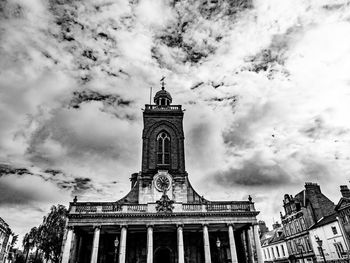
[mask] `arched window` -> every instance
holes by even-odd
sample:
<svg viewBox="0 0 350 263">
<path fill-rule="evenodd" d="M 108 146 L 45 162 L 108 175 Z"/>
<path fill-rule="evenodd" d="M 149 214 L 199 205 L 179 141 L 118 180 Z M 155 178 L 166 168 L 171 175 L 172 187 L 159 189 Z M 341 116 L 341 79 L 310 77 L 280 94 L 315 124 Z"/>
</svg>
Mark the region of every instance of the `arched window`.
<svg viewBox="0 0 350 263">
<path fill-rule="evenodd" d="M 165 132 L 161 132 L 157 137 L 157 164 L 164 165 L 170 164 L 170 136 Z"/>
</svg>

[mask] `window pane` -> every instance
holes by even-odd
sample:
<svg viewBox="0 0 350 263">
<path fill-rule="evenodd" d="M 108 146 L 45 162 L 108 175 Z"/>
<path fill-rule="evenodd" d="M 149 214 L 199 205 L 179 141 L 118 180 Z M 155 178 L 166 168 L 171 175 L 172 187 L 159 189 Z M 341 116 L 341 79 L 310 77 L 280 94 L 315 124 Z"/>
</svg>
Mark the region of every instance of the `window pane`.
<svg viewBox="0 0 350 263">
<path fill-rule="evenodd" d="M 158 147 L 157 147 L 158 149 L 158 153 L 161 153 L 162 151 L 162 140 L 163 142 L 162 138 L 159 138 L 157 144 L 158 142 Z"/>
<path fill-rule="evenodd" d="M 167 138 L 165 138 L 164 143 L 164 149 L 165 153 L 171 152 L 170 151 L 170 140 Z"/>
<path fill-rule="evenodd" d="M 158 153 L 157 156 L 157 163 L 159 164 L 163 164 L 162 155 L 162 153 Z"/>
<path fill-rule="evenodd" d="M 170 164 L 170 154 L 168 153 L 164 153 L 164 164 Z"/>
</svg>

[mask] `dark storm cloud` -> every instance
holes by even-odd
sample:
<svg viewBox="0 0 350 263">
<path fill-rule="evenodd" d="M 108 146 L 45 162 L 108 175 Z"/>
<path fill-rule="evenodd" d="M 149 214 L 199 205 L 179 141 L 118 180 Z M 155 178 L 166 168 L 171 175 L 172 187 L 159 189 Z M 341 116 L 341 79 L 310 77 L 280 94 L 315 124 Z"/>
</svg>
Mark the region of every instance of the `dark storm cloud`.
<svg viewBox="0 0 350 263">
<path fill-rule="evenodd" d="M 103 13 L 115 3 L 100 3 L 92 4 L 79 1 L 49 0 L 49 10 L 52 14 L 56 25 L 58 29 L 50 32 L 56 40 L 64 46 L 64 47 L 74 58 L 75 73 L 81 84 L 86 84 L 98 78 L 100 73 L 104 74 L 108 77 L 119 77 L 123 78 L 131 76 L 122 68 L 117 69 L 110 65 L 111 58 L 115 58 L 121 55 L 118 49 L 116 33 L 126 27 L 121 20 L 112 19 L 108 17 L 102 19 L 97 23 L 91 21 L 91 16 L 95 15 L 99 15 L 103 18 Z M 84 6 L 85 12 L 79 12 L 82 5 Z M 90 41 L 85 41 L 87 37 Z"/>
<path fill-rule="evenodd" d="M 54 169 L 46 169 L 45 168 L 44 173 L 51 174 L 52 176 L 56 176 L 56 175 L 64 173 L 60 170 Z"/>
<path fill-rule="evenodd" d="M 336 141 L 337 137 L 345 134 L 349 132 L 349 130 L 347 129 L 341 128 L 339 127 L 329 126 L 326 122 L 322 117 L 318 116 L 318 117 L 313 118 L 305 127 L 300 130 L 300 133 L 308 137 L 316 140 L 318 139 L 325 138 L 331 136 L 333 136 Z"/>
<path fill-rule="evenodd" d="M 301 161 L 302 167 L 301 171 L 300 172 L 303 177 L 303 181 L 307 181 L 326 182 L 332 179 L 333 175 L 330 172 L 329 166 L 321 161 L 322 160 L 316 160 L 309 158 L 305 158 L 305 159 Z"/>
<path fill-rule="evenodd" d="M 10 165 L 4 164 L 0 164 L 0 177 L 4 175 L 14 174 L 21 175 L 26 175 L 24 174 L 32 175 L 32 173 L 26 168 L 22 168 L 14 167 Z"/>
<path fill-rule="evenodd" d="M 250 8 L 254 7 L 253 6 L 252 0 L 239 0 L 233 1 L 228 0 L 224 1 L 217 1 L 213 2 L 209 1 L 197 1 L 201 4 L 198 5 L 198 9 L 200 13 L 204 18 L 209 19 L 216 15 L 221 14 L 221 15 L 231 17 L 244 10 Z"/>
<path fill-rule="evenodd" d="M 252 0 L 240 0 L 238 1 L 218 1 L 215 3 L 208 1 L 190 1 L 191 8 L 188 8 L 188 1 L 180 1 L 174 2 L 174 10 L 176 13 L 176 18 L 174 22 L 154 38 L 159 45 L 152 47 L 152 57 L 158 62 L 159 66 L 171 68 L 173 67 L 166 62 L 162 46 L 166 46 L 168 50 L 172 51 L 172 56 L 176 57 L 177 62 L 181 61 L 183 63 L 199 64 L 206 60 L 210 56 L 214 55 L 224 38 L 222 34 L 209 26 L 206 28 L 205 37 L 194 34 L 198 28 L 198 24 L 206 24 L 208 20 L 219 20 L 223 17 L 230 20 L 233 25 L 235 18 L 239 13 L 252 7 Z"/>
<path fill-rule="evenodd" d="M 55 169 L 46 169 L 42 172 L 38 173 L 33 173 L 24 168 L 17 168 L 10 165 L 2 164 L 0 166 L 0 204 L 9 205 L 24 205 L 44 201 L 47 195 L 52 193 L 54 195 L 58 188 L 66 191 L 70 190 L 74 194 L 81 194 L 88 190 L 92 191 L 97 189 L 93 184 L 91 178 L 76 177 L 71 178 L 65 174 L 63 171 Z M 49 189 L 37 192 L 41 185 L 45 185 Z M 29 174 L 32 177 L 28 177 Z"/>
<path fill-rule="evenodd" d="M 72 193 L 75 194 L 80 194 L 88 190 L 91 191 L 95 189 L 90 178 L 86 178 L 78 177 L 68 181 L 62 181 L 58 183 L 58 185 L 60 188 L 67 189 L 72 189 Z"/>
<path fill-rule="evenodd" d="M 22 16 L 23 14 L 23 9 L 21 5 L 17 3 L 11 2 L 13 1 L 4 0 L 0 2 L 0 19 L 2 18 L 6 19 L 13 18 L 17 18 Z"/>
<path fill-rule="evenodd" d="M 8 183 L 4 183 L 0 180 L 0 205 L 13 205 L 18 204 L 22 205 L 31 203 L 33 201 L 37 200 L 35 197 L 34 193 L 25 189 L 23 189 L 23 191 L 18 192 L 18 189 L 17 189 L 10 184 Z"/>
<path fill-rule="evenodd" d="M 245 59 L 249 64 L 241 69 L 244 70 L 252 71 L 257 73 L 261 72 L 265 72 L 270 80 L 274 78 L 276 74 L 280 74 L 283 76 L 288 77 L 290 74 L 284 65 L 286 60 L 288 59 L 288 52 L 298 39 L 302 37 L 302 26 L 294 25 L 291 27 L 282 34 L 277 34 L 272 37 L 270 44 L 266 48 L 261 50 L 254 56 Z"/>
<path fill-rule="evenodd" d="M 255 159 L 244 161 L 241 168 L 231 168 L 227 170 L 218 172 L 213 175 L 216 181 L 223 186 L 231 188 L 231 187 L 239 185 L 242 186 L 252 186 L 263 187 L 280 186 L 286 184 L 290 184 L 292 181 L 290 177 L 278 164 L 269 165 L 267 164 L 258 164 Z"/>
<path fill-rule="evenodd" d="M 269 115 L 273 110 L 273 106 L 268 102 L 260 104 L 250 105 L 249 109 L 245 113 L 245 114 L 239 117 L 234 121 L 232 125 L 228 130 L 224 131 L 222 135 L 224 140 L 224 143 L 231 147 L 248 147 L 252 146 L 254 136 L 251 136 L 251 134 L 256 132 L 255 127 L 263 122 Z M 239 98 L 235 97 L 235 102 L 237 99 L 239 104 Z"/>
<path fill-rule="evenodd" d="M 98 92 L 89 90 L 84 90 L 82 91 L 77 91 L 73 92 L 73 97 L 70 102 L 68 106 L 75 108 L 79 108 L 81 103 L 93 101 L 101 101 L 109 105 L 122 106 L 128 106 L 133 102 L 130 100 L 126 100 L 121 98 L 120 96 L 111 94 L 102 94 Z"/>
<path fill-rule="evenodd" d="M 57 186 L 59 185 L 59 181 L 51 178 L 41 174 L 29 174 L 32 176 L 25 176 L 22 174 L 13 174 L 3 174 L 0 178 L 0 205 L 8 206 L 17 205 L 33 205 L 37 203 L 55 202 L 62 194 Z"/>
</svg>

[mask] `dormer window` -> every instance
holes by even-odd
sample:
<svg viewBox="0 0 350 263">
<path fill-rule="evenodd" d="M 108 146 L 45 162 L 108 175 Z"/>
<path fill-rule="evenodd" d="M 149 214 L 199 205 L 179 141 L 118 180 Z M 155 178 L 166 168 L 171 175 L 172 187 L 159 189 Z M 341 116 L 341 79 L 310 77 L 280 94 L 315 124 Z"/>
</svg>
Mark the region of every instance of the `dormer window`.
<svg viewBox="0 0 350 263">
<path fill-rule="evenodd" d="M 170 163 L 170 136 L 165 132 L 161 132 L 157 137 L 157 164 L 160 165 L 169 165 Z"/>
</svg>

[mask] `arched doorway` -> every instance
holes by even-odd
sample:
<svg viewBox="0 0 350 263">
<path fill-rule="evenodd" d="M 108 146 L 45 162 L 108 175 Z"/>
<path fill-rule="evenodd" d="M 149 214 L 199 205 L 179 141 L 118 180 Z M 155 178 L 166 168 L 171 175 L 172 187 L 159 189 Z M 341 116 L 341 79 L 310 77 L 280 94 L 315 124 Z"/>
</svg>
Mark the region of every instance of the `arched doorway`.
<svg viewBox="0 0 350 263">
<path fill-rule="evenodd" d="M 167 247 L 158 247 L 160 248 L 156 249 L 154 259 L 154 263 L 172 263 L 172 251 Z"/>
</svg>

